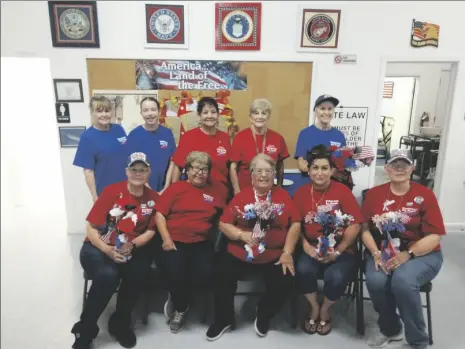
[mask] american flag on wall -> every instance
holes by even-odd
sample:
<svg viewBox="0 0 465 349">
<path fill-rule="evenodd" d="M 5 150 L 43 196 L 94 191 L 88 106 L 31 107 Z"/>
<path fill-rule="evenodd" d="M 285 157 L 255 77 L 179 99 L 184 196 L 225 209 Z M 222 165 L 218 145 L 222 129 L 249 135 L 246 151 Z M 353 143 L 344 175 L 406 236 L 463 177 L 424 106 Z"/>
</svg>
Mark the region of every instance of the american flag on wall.
<svg viewBox="0 0 465 349">
<path fill-rule="evenodd" d="M 383 94 L 383 98 L 393 98 L 393 94 L 394 82 L 392 81 L 385 81 L 384 84 Z"/>
<path fill-rule="evenodd" d="M 177 61 L 155 60 L 140 60 L 136 62 L 136 89 L 166 90 L 247 90 L 247 78 L 241 69 L 245 62 L 213 61 Z"/>
</svg>

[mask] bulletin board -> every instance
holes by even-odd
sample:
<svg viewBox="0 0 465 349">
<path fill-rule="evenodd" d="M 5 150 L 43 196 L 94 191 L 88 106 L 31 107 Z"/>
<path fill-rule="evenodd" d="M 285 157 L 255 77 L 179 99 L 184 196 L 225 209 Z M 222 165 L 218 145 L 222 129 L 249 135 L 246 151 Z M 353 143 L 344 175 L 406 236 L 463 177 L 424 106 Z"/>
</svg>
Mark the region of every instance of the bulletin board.
<svg viewBox="0 0 465 349">
<path fill-rule="evenodd" d="M 299 131 L 308 126 L 312 73 L 312 62 L 247 62 L 246 67 L 248 89 L 246 91 L 232 90 L 228 102 L 233 106 L 235 118 L 241 130 L 250 126 L 249 115 L 249 108 L 252 101 L 257 98 L 266 98 L 272 103 L 272 112 L 268 127 L 282 134 L 288 146 L 291 157 L 285 161 L 285 169 L 296 169 L 297 165 L 293 157 Z M 136 90 L 135 64 L 136 60 L 122 59 L 87 59 L 89 90 L 89 95 L 92 96 L 94 90 Z M 180 96 L 180 91 L 158 90 L 158 100 L 175 96 Z M 205 96 L 214 96 L 216 91 L 200 91 Z M 189 90 L 195 96 L 199 91 Z"/>
</svg>

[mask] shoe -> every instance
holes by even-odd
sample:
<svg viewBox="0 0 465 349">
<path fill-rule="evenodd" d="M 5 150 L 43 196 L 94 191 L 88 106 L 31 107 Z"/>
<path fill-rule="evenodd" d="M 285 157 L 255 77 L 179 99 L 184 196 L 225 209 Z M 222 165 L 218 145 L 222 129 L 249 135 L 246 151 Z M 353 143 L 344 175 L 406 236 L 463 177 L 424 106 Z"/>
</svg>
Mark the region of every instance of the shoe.
<svg viewBox="0 0 465 349">
<path fill-rule="evenodd" d="M 259 316 L 259 312 L 257 307 L 257 312 L 256 319 L 254 324 L 255 330 L 258 336 L 261 337 L 265 337 L 267 334 L 269 330 L 269 319 L 263 316 Z"/>
<path fill-rule="evenodd" d="M 399 334 L 392 336 L 386 336 L 381 333 L 379 333 L 371 338 L 369 338 L 366 342 L 370 347 L 375 348 L 382 348 L 387 346 L 390 342 L 403 340 L 403 332 L 402 330 Z"/>
<path fill-rule="evenodd" d="M 183 312 L 174 311 L 174 312 L 170 320 L 170 329 L 172 333 L 176 333 L 181 332 L 183 328 L 185 323 L 186 315 L 189 308 L 189 307 Z"/>
<path fill-rule="evenodd" d="M 122 321 L 118 318 L 116 313 L 113 313 L 109 320 L 108 326 L 108 330 L 111 335 L 116 338 L 120 345 L 125 348 L 132 348 L 136 346 L 137 340 L 135 335 L 133 331 L 130 327 L 129 321 Z"/>
<path fill-rule="evenodd" d="M 91 329 L 86 329 L 82 322 L 77 322 L 73 327 L 71 331 L 75 336 L 75 341 L 71 348 L 76 349 L 90 349 L 93 340 L 98 334 L 99 330 L 97 326 Z"/>
<path fill-rule="evenodd" d="M 169 293 L 168 294 L 168 298 L 164 305 L 164 312 L 165 316 L 169 319 L 173 316 L 174 312 L 174 306 L 172 300 L 171 302 L 171 297 Z"/>
<path fill-rule="evenodd" d="M 206 334 L 206 337 L 208 341 L 214 341 L 220 338 L 223 334 L 231 329 L 232 325 L 222 325 L 214 323 L 209 328 Z"/>
</svg>

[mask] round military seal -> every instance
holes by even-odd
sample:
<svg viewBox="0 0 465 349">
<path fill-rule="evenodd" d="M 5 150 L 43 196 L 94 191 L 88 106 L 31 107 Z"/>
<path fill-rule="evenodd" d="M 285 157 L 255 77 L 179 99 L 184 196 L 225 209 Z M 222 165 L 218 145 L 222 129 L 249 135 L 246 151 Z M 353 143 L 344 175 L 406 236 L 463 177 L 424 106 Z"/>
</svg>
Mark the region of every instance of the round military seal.
<svg viewBox="0 0 465 349">
<path fill-rule="evenodd" d="M 168 9 L 160 9 L 153 13 L 150 18 L 149 25 L 150 30 L 153 35 L 160 40 L 164 40 L 167 41 L 171 40 L 177 36 L 179 32 L 181 27 L 181 23 L 179 18 L 176 13 Z"/>
<path fill-rule="evenodd" d="M 90 22 L 88 16 L 82 11 L 78 9 L 72 8 L 66 10 L 61 14 L 59 19 L 60 27 L 63 33 L 67 36 L 72 39 L 81 39 L 85 37 L 89 33 L 90 29 Z"/>
<path fill-rule="evenodd" d="M 333 37 L 335 33 L 335 24 L 332 18 L 324 14 L 319 14 L 314 16 L 308 21 L 305 29 L 305 33 L 307 37 L 313 44 L 318 45 L 323 45 L 329 42 Z"/>
<path fill-rule="evenodd" d="M 231 42 L 236 43 L 242 43 L 248 40 L 252 34 L 254 29 L 254 24 L 252 19 L 249 14 L 243 11 L 237 10 L 229 13 L 224 17 L 222 24 L 222 32 L 226 39 Z"/>
</svg>

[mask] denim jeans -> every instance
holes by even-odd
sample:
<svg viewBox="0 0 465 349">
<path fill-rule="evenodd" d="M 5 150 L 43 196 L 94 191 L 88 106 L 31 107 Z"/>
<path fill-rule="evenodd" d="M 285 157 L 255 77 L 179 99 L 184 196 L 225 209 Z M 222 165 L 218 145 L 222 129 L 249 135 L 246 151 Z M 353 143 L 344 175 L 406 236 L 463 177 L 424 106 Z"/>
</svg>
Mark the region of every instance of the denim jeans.
<svg viewBox="0 0 465 349">
<path fill-rule="evenodd" d="M 349 281 L 353 278 L 356 266 L 356 255 L 349 253 L 344 253 L 339 256 L 335 262 L 326 264 L 319 262 L 304 252 L 302 252 L 297 261 L 296 272 L 297 281 L 300 291 L 304 294 L 309 294 L 317 292 L 318 288 L 318 279 L 323 277 L 324 283 L 324 287 L 323 294 L 331 301 L 336 301 L 343 295 Z"/>
<path fill-rule="evenodd" d="M 175 242 L 177 251 L 162 251 L 160 258 L 160 266 L 164 276 L 168 283 L 168 288 L 175 310 L 179 312 L 183 312 L 188 308 L 192 286 L 207 288 L 210 284 L 213 272 L 213 253 L 214 255 L 213 244 L 209 241 L 195 243 L 187 243 Z"/>
<path fill-rule="evenodd" d="M 428 344 L 428 336 L 425 330 L 426 329 L 421 302 L 420 287 L 424 284 L 434 279 L 441 268 L 443 260 L 442 252 L 438 251 L 427 254 L 408 261 L 393 271 L 391 275 L 387 275 L 380 269 L 376 271 L 373 258 L 368 255 L 366 265 L 366 285 L 375 309 L 379 314 L 378 324 L 381 332 L 386 336 L 392 336 L 401 332 L 402 328 L 400 320 L 404 323 L 406 340 L 411 347 L 421 349 L 426 348 Z M 396 308 L 399 308 L 400 318 L 396 311 Z"/>
</svg>

